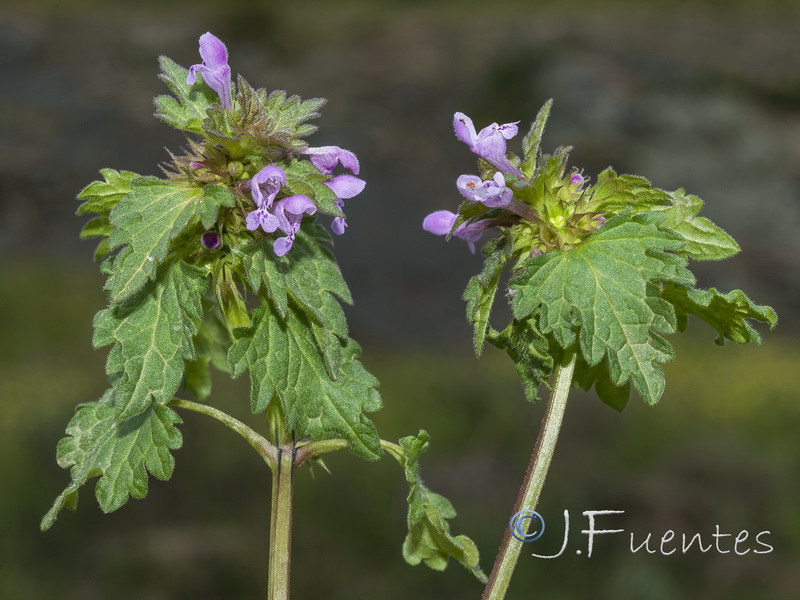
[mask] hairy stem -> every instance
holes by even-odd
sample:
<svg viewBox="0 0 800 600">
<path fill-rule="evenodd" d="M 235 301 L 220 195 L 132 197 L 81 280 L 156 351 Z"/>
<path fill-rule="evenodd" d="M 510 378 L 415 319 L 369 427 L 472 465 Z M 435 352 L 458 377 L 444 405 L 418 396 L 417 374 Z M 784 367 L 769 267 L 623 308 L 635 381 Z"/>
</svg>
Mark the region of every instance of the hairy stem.
<svg viewBox="0 0 800 600">
<path fill-rule="evenodd" d="M 566 352 L 555 371 L 553 385 L 547 409 L 512 515 L 522 510 L 535 510 L 557 442 L 569 393 L 576 360 L 575 350 Z M 511 537 L 511 530 L 507 527 L 500 548 L 481 600 L 502 600 L 505 596 L 522 547 L 523 543 Z"/>
<path fill-rule="evenodd" d="M 293 481 L 295 467 L 296 451 L 294 446 L 283 446 L 278 449 L 277 467 L 273 468 L 272 487 L 272 506 L 270 526 L 270 543 L 268 577 L 268 600 L 288 600 L 290 585 L 290 568 L 292 517 Z"/>
<path fill-rule="evenodd" d="M 168 405 L 189 410 L 209 416 L 217 420 L 244 438 L 262 457 L 274 472 L 276 469 L 278 461 L 278 448 L 245 424 L 225 413 L 217 409 L 204 404 L 197 403 L 192 401 L 175 398 L 168 403 Z"/>
</svg>

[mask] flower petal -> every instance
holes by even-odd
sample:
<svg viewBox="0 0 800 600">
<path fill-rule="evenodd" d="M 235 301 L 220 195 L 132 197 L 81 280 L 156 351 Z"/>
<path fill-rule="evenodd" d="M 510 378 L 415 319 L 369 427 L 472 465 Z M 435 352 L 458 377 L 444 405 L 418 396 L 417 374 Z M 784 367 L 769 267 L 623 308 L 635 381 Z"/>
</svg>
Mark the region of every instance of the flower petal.
<svg viewBox="0 0 800 600">
<path fill-rule="evenodd" d="M 315 213 L 317 209 L 315 204 L 306 195 L 298 194 L 281 199 L 276 203 L 284 212 L 296 215 L 301 215 L 304 213 L 311 215 Z"/>
<path fill-rule="evenodd" d="M 227 67 L 228 57 L 228 52 L 224 43 L 219 38 L 208 32 L 199 37 L 199 53 L 205 64 L 209 68 L 215 70 L 223 66 Z"/>
<path fill-rule="evenodd" d="M 335 234 L 340 235 L 344 234 L 345 230 L 347 226 L 345 219 L 341 217 L 337 217 L 333 219 L 331 225 L 331 229 Z"/>
<path fill-rule="evenodd" d="M 454 119 L 453 124 L 455 133 L 458 138 L 472 149 L 476 142 L 478 137 L 473 123 L 471 119 L 463 113 L 458 112 L 454 114 Z"/>
<path fill-rule="evenodd" d="M 366 182 L 359 178 L 349 175 L 338 175 L 325 183 L 334 193 L 339 199 L 349 199 L 359 194 L 364 189 Z"/>
<path fill-rule="evenodd" d="M 426 216 L 422 226 L 424 230 L 437 235 L 445 235 L 449 233 L 457 217 L 455 213 L 445 210 L 439 210 L 441 211 L 436 211 Z"/>
<path fill-rule="evenodd" d="M 338 163 L 355 175 L 359 174 L 360 166 L 358 160 L 355 154 L 349 151 L 336 146 L 322 146 L 324 147 L 308 148 L 301 153 L 311 156 L 310 160 L 315 167 L 325 174 L 331 174 Z"/>
<path fill-rule="evenodd" d="M 456 183 L 459 191 L 467 200 L 480 202 L 482 198 L 483 184 L 482 180 L 477 175 L 460 175 Z"/>
</svg>

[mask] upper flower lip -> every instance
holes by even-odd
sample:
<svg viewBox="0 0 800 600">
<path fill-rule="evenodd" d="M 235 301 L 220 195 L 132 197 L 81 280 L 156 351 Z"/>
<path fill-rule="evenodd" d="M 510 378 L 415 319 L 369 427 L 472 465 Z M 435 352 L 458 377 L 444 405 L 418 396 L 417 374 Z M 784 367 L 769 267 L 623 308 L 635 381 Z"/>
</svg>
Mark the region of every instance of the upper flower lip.
<svg viewBox="0 0 800 600">
<path fill-rule="evenodd" d="M 231 72 L 228 62 L 228 52 L 224 43 L 218 38 L 208 31 L 199 38 L 199 52 L 203 62 L 199 64 L 192 65 L 189 69 L 186 81 L 187 85 L 193 85 L 196 81 L 196 75 L 198 71 L 202 74 L 204 82 L 218 94 L 221 105 L 225 108 L 232 108 L 231 83 Z"/>
<path fill-rule="evenodd" d="M 519 121 L 500 125 L 495 122 L 477 132 L 471 119 L 463 113 L 455 112 L 453 123 L 455 133 L 459 140 L 467 144 L 475 154 L 492 164 L 501 171 L 505 173 L 511 173 L 521 178 L 525 176 L 506 157 L 506 141 L 517 135 Z"/>
</svg>

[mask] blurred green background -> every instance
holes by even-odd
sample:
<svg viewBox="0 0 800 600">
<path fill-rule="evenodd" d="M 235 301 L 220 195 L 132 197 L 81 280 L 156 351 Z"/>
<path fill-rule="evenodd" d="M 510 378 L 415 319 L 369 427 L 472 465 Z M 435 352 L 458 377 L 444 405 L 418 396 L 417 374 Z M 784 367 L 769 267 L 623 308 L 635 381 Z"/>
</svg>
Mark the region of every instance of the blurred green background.
<svg viewBox="0 0 800 600">
<path fill-rule="evenodd" d="M 165 91 L 156 76 L 156 56 L 164 53 L 185 66 L 197 62 L 196 37 L 209 29 L 228 43 L 233 70 L 259 86 L 330 99 L 312 144 L 338 144 L 359 153 L 368 189 L 348 206 L 348 234 L 337 240 L 337 253 L 357 302 L 347 313 L 367 365 L 381 380 L 386 408 L 374 418 L 384 438 L 396 439 L 425 427 L 433 438 L 422 464 L 427 485 L 451 498 L 460 513 L 453 528 L 476 539 L 488 571 L 516 494 L 545 407 L 526 404 L 508 359 L 494 351 L 475 361 L 459 295 L 480 261 L 456 241 L 446 244 L 418 227 L 428 211 L 457 206 L 454 178 L 475 168 L 472 155 L 451 135 L 452 112 L 465 111 L 479 124 L 531 119 L 549 96 L 556 100 L 544 147 L 575 145 L 571 162 L 591 176 L 606 166 L 647 176 L 660 188 L 683 187 L 707 200 L 706 214 L 740 240 L 744 252 L 723 264 L 695 265 L 702 285 L 745 289 L 756 301 L 775 305 L 782 322 L 761 347 L 715 347 L 711 330 L 697 324 L 675 341 L 679 358 L 667 367 L 667 393 L 654 409 L 636 400 L 619 416 L 590 395 L 574 394 L 540 508 L 552 529 L 530 550 L 549 554 L 560 546 L 563 509 L 572 513 L 572 547 L 563 557 L 548 562 L 522 555 L 509 600 L 579 598 L 787 600 L 798 598 L 800 547 L 797 365 L 800 306 L 798 162 L 800 158 L 800 7 L 796 1 L 428 2 L 137 2 L 9 0 L 0 7 L 0 477 L 0 597 L 18 599 L 199 599 L 264 597 L 270 473 L 245 443 L 206 418 L 188 413 L 172 482 L 152 482 L 148 497 L 103 516 L 87 488 L 77 513 L 64 514 L 48 534 L 38 533 L 38 521 L 69 478 L 54 462 L 55 446 L 77 403 L 96 399 L 103 390 L 104 352 L 90 349 L 91 317 L 105 304 L 101 278 L 91 260 L 93 244 L 78 242 L 74 195 L 105 166 L 152 174 L 182 138 L 152 117 L 151 97 Z M 405 482 L 390 458 L 372 465 L 342 453 L 325 460 L 333 473 L 301 471 L 297 479 L 293 595 L 302 598 L 478 598 L 481 587 L 456 563 L 443 574 L 404 564 L 400 552 L 405 526 Z M 592 558 L 574 555 L 584 544 L 582 510 L 625 510 L 624 515 L 600 524 L 658 538 L 669 529 L 710 539 L 716 525 L 726 533 L 770 531 L 771 554 L 630 554 L 627 535 L 598 537 Z M 246 413 L 247 382 L 217 379 L 214 403 L 257 425 Z"/>
</svg>

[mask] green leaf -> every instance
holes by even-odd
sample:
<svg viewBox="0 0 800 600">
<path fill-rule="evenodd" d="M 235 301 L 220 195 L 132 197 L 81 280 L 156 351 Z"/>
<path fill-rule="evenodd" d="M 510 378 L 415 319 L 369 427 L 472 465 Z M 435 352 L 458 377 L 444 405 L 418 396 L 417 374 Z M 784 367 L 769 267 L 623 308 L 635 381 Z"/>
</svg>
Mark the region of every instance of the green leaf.
<svg viewBox="0 0 800 600">
<path fill-rule="evenodd" d="M 335 204 L 337 198 L 334 192 L 324 183 L 329 177 L 321 173 L 310 162 L 302 160 L 293 160 L 284 168 L 287 178 L 286 189 L 292 194 L 302 194 L 308 196 L 316 205 L 321 212 L 336 217 L 345 216 L 340 207 Z"/>
<path fill-rule="evenodd" d="M 175 426 L 183 421 L 171 408 L 152 404 L 145 412 L 126 420 L 117 420 L 110 389 L 98 402 L 79 405 L 66 430 L 67 436 L 58 443 L 57 458 L 59 466 L 71 469 L 72 481 L 42 520 L 40 529 L 47 530 L 52 526 L 63 507 L 75 508 L 78 490 L 92 477 L 100 476 L 96 486 L 96 496 L 102 511 L 111 512 L 123 506 L 129 497 L 144 498 L 148 489 L 148 473 L 161 480 L 170 479 L 174 469 L 174 459 L 170 451 L 182 447 L 182 435 Z"/>
<path fill-rule="evenodd" d="M 217 94 L 203 82 L 201 75 L 195 84 L 190 86 L 186 82 L 188 71 L 165 56 L 160 56 L 159 61 L 161 69 L 160 77 L 175 95 L 175 97 L 163 95 L 155 98 L 156 111 L 155 116 L 170 125 L 179 129 L 195 133 L 203 133 L 203 121 L 206 117 L 207 110 L 214 104 L 220 102 Z"/>
<path fill-rule="evenodd" d="M 111 169 L 102 169 L 100 172 L 105 181 L 95 181 L 88 185 L 78 194 L 77 199 L 84 201 L 77 210 L 77 215 L 83 215 L 91 213 L 97 213 L 101 215 L 107 215 L 113 208 L 131 189 L 131 181 L 140 176 L 135 173 L 128 171 L 118 171 Z"/>
<path fill-rule="evenodd" d="M 304 100 L 297 96 L 286 96 L 286 92 L 282 90 L 272 91 L 268 96 L 260 89 L 262 103 L 268 116 L 269 127 L 271 137 L 281 141 L 288 146 L 295 146 L 300 144 L 300 139 L 306 137 L 315 131 L 317 127 L 306 122 L 319 116 L 319 109 L 326 103 L 326 99 L 316 98 Z"/>
<path fill-rule="evenodd" d="M 311 324 L 293 303 L 289 302 L 285 315 L 281 316 L 265 304 L 252 312 L 253 325 L 249 328 L 241 328 L 236 331 L 237 339 L 230 349 L 229 358 L 232 375 L 237 377 L 249 369 L 251 382 L 251 409 L 256 413 L 265 410 L 273 397 L 277 397 L 286 416 L 288 428 L 296 431 L 299 437 L 308 436 L 315 440 L 346 438 L 351 449 L 358 455 L 371 460 L 380 457 L 380 441 L 374 426 L 365 414 L 381 408 L 381 400 L 377 388 L 377 380 L 365 370 L 358 360 L 360 349 L 354 341 L 340 342 L 341 358 L 339 375 L 334 381 L 328 373 L 312 332 Z"/>
<path fill-rule="evenodd" d="M 330 237 L 322 227 L 314 224 L 307 224 L 297 234 L 292 251 L 283 257 L 276 257 L 272 248 L 272 241 L 265 238 L 247 246 L 234 248 L 233 252 L 241 257 L 246 280 L 253 291 L 257 293 L 264 291 L 282 317 L 287 314 L 290 299 L 294 300 L 310 321 L 340 338 L 346 338 L 348 331 L 345 317 L 337 298 L 352 304 L 352 298 L 340 271 L 329 249 Z M 320 350 L 325 354 L 326 361 L 334 366 L 337 362 L 335 355 L 339 350 L 339 342 L 319 333 Z M 335 378 L 337 374 L 335 368 L 330 375 Z"/>
<path fill-rule="evenodd" d="M 403 449 L 403 465 L 406 478 L 410 486 L 410 492 L 408 496 L 408 532 L 403 545 L 403 557 L 409 564 L 416 565 L 423 561 L 430 568 L 441 571 L 445 569 L 451 557 L 456 559 L 476 576 L 483 584 L 488 580 L 479 565 L 479 553 L 473 541 L 465 535 L 451 536 L 448 520 L 456 517 L 456 512 L 452 505 L 446 498 L 429 490 L 423 483 L 419 474 L 419 455 L 426 449 L 429 436 L 426 431 L 420 431 L 419 436 L 409 436 L 401 439 L 400 444 Z"/>
<path fill-rule="evenodd" d="M 598 397 L 607 405 L 620 412 L 626 407 L 630 394 L 630 381 L 621 386 L 616 386 L 611 380 L 606 361 L 602 361 L 594 366 L 589 366 L 583 358 L 579 356 L 576 365 L 573 377 L 573 385 L 588 392 L 594 384 Z"/>
<path fill-rule="evenodd" d="M 154 177 L 140 177 L 132 182 L 132 191 L 111 211 L 110 222 L 115 228 L 109 239 L 109 250 L 124 246 L 115 259 L 113 273 L 105 287 L 110 290 L 113 301 L 118 302 L 130 297 L 141 289 L 148 280 L 154 277 L 158 266 L 168 253 L 170 241 L 180 234 L 192 220 L 197 219 L 207 228 L 211 228 L 215 223 L 219 206 L 233 206 L 236 200 L 227 188 L 215 185 L 191 186 L 184 182 L 162 180 Z"/>
<path fill-rule="evenodd" d="M 179 387 L 184 373 L 184 361 L 196 359 L 192 338 L 197 334 L 197 323 L 202 316 L 202 296 L 208 284 L 208 273 L 203 269 L 177 261 L 165 264 L 159 269 L 157 278 L 151 282 L 137 295 L 98 313 L 94 320 L 95 329 L 94 342 L 96 348 L 114 343 L 107 365 L 109 375 L 120 375 L 114 389 L 114 402 L 117 418 L 128 418 L 147 410 L 153 401 L 164 404 L 170 401 Z"/>
<path fill-rule="evenodd" d="M 504 266 L 510 258 L 513 250 L 513 241 L 510 236 L 503 236 L 487 243 L 482 251 L 486 257 L 481 273 L 470 279 L 462 298 L 467 302 L 467 318 L 474 328 L 474 336 L 473 340 L 475 352 L 477 356 L 481 355 L 492 307 Z"/>
<path fill-rule="evenodd" d="M 527 160 L 532 160 L 534 165 L 537 158 L 545 126 L 550 114 L 553 102 L 553 99 L 549 99 L 541 108 L 528 133 L 522 138 L 522 150 Z"/>
<path fill-rule="evenodd" d="M 696 196 L 686 194 L 684 190 L 680 189 L 669 194 L 671 201 L 671 205 L 666 207 L 656 207 L 667 215 L 661 226 L 674 231 L 681 235 L 686 241 L 685 245 L 679 252 L 695 260 L 721 260 L 734 255 L 740 251 L 738 244 L 728 234 L 706 218 L 696 216 L 703 206 L 703 202 Z"/>
<path fill-rule="evenodd" d="M 630 377 L 642 397 L 649 403 L 655 403 L 663 392 L 664 376 L 659 364 L 671 360 L 674 351 L 661 335 L 673 333 L 676 325 L 673 306 L 660 297 L 659 281 L 693 284 L 695 279 L 685 267 L 686 259 L 673 253 L 684 244 L 679 235 L 657 227 L 664 217 L 653 213 L 632 215 L 627 211 L 606 222 L 602 228 L 577 247 L 561 252 L 550 252 L 522 263 L 525 273 L 511 281 L 510 286 L 518 291 L 511 306 L 518 320 L 536 313 L 542 334 L 551 335 L 562 348 L 570 348 L 578 338 L 581 353 L 590 366 L 597 365 L 606 355 L 612 382 L 621 387 Z"/>
<path fill-rule="evenodd" d="M 554 363 L 549 341 L 538 329 L 535 319 L 531 318 L 520 321 L 516 319 L 502 332 L 491 331 L 487 339 L 498 348 L 507 352 L 514 363 L 528 400 L 534 402 L 539 400 L 538 389 L 540 385 L 548 385 L 548 378 L 554 369 Z"/>
<path fill-rule="evenodd" d="M 211 392 L 211 380 L 210 369 L 211 365 L 223 372 L 229 373 L 229 366 L 227 360 L 227 356 L 231 343 L 224 321 L 217 304 L 206 298 L 203 302 L 203 318 L 198 328 L 198 332 L 193 341 L 195 350 L 195 358 L 186 362 L 184 375 L 186 388 L 201 401 L 207 400 Z"/>
<path fill-rule="evenodd" d="M 630 206 L 635 212 L 648 212 L 663 206 L 671 206 L 671 198 L 668 192 L 652 187 L 648 180 L 642 177 L 631 175 L 618 175 L 613 169 L 609 168 L 599 174 L 597 183 L 590 188 L 592 210 L 602 213 L 615 214 Z"/>
<path fill-rule="evenodd" d="M 777 323 L 777 316 L 772 307 L 754 304 L 741 290 L 734 290 L 724 295 L 713 288 L 707 290 L 699 289 L 691 289 L 683 286 L 666 283 L 661 296 L 673 305 L 678 316 L 680 329 L 685 330 L 687 322 L 687 315 L 695 315 L 716 329 L 719 334 L 718 343 L 722 343 L 727 338 L 741 344 L 753 341 L 760 344 L 761 338 L 749 323 L 748 318 L 768 323 L 772 329 Z"/>
</svg>

